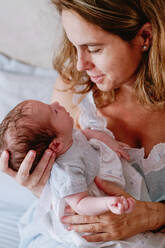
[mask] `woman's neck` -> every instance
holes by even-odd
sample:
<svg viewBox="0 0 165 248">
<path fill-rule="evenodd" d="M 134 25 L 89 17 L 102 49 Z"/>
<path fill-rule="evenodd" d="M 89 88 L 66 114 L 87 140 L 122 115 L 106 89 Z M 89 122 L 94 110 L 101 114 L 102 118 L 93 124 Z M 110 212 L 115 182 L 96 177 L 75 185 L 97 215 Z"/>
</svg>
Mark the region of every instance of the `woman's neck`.
<svg viewBox="0 0 165 248">
<path fill-rule="evenodd" d="M 127 84 L 129 85 L 124 85 L 118 89 L 116 91 L 116 99 L 115 101 L 123 102 L 124 103 L 131 104 L 137 102 L 137 100 L 135 92 L 135 88 L 131 85 Z"/>
</svg>

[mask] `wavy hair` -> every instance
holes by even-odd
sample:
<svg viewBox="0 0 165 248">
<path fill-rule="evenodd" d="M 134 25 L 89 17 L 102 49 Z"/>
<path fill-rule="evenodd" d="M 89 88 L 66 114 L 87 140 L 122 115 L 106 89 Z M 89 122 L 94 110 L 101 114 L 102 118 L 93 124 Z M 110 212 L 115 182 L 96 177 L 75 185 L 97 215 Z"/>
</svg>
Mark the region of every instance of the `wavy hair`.
<svg viewBox="0 0 165 248">
<path fill-rule="evenodd" d="M 131 42 L 141 28 L 146 22 L 150 22 L 152 26 L 152 43 L 150 48 L 143 56 L 136 80 L 135 89 L 136 96 L 141 104 L 153 107 L 160 107 L 164 106 L 165 98 L 165 20 L 165 0 L 85 0 L 52 0 L 52 2 L 56 7 L 60 15 L 63 9 L 73 10 L 89 22 L 99 26 L 104 30 L 117 35 L 125 41 Z M 77 71 L 76 68 L 77 57 L 75 48 L 68 39 L 64 31 L 62 41 L 54 60 L 54 67 L 61 75 L 64 80 L 75 93 L 77 90 L 77 85 L 84 85 L 82 92 L 83 93 L 87 92 L 92 89 L 93 91 L 94 99 L 97 107 L 102 107 L 112 102 L 115 98 L 115 90 L 108 92 L 101 92 L 90 80 L 86 73 Z"/>
</svg>

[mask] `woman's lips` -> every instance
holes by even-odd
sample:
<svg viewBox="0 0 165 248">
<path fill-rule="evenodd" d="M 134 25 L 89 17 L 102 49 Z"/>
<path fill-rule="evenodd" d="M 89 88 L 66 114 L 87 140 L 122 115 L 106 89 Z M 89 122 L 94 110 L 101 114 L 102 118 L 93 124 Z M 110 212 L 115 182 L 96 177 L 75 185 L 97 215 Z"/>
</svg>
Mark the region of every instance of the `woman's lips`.
<svg viewBox="0 0 165 248">
<path fill-rule="evenodd" d="M 101 75 L 97 76 L 90 76 L 91 81 L 97 84 L 101 84 L 103 82 L 104 76 L 105 75 Z"/>
</svg>

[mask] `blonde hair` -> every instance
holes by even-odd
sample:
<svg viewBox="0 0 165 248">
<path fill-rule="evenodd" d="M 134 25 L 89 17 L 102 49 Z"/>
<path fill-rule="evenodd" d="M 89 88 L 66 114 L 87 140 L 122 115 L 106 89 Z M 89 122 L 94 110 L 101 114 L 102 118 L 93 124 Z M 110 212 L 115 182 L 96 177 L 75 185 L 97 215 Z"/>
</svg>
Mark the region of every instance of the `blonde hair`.
<svg viewBox="0 0 165 248">
<path fill-rule="evenodd" d="M 75 11 L 89 22 L 99 26 L 104 30 L 117 35 L 122 39 L 129 42 L 134 38 L 142 26 L 147 22 L 151 23 L 152 27 L 152 43 L 148 52 L 145 52 L 141 62 L 136 80 L 135 91 L 137 99 L 144 105 L 155 107 L 160 107 L 164 106 L 165 98 L 165 21 L 165 0 L 129 0 L 125 1 L 121 0 L 52 0 L 52 2 L 56 7 L 60 14 L 64 8 Z M 71 89 L 76 93 L 78 84 L 83 84 L 84 88 L 81 92 L 87 92 L 92 89 L 97 107 L 102 107 L 112 102 L 115 98 L 115 91 L 107 92 L 102 92 L 93 84 L 85 73 L 79 72 L 76 69 L 76 64 L 77 60 L 76 51 L 64 32 L 63 37 L 59 51 L 54 60 L 54 67 L 61 75 L 66 83 L 68 83 Z"/>
</svg>

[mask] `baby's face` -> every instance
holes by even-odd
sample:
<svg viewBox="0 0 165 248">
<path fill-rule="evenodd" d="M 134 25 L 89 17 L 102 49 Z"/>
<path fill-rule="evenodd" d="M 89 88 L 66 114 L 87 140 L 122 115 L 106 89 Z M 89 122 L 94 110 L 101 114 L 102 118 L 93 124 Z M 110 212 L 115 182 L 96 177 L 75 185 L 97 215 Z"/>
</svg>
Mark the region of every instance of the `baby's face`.
<svg viewBox="0 0 165 248">
<path fill-rule="evenodd" d="M 54 128 L 56 133 L 64 138 L 72 138 L 73 123 L 73 119 L 70 115 L 65 109 L 65 108 L 61 106 L 58 102 L 54 102 L 51 104 L 46 104 L 42 102 L 33 100 L 30 100 L 29 103 L 31 106 L 30 110 L 31 109 L 34 120 L 35 121 L 39 122 L 42 126 L 47 124 L 48 128 L 51 124 L 52 128 Z"/>
</svg>

